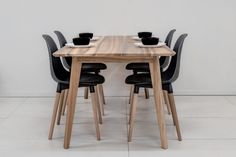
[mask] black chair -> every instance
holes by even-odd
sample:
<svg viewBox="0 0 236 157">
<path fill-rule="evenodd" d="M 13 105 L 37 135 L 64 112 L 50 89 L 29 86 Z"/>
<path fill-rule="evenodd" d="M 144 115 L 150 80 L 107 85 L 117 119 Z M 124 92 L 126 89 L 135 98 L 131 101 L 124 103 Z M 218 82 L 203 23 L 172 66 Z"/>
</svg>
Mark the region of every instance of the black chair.
<svg viewBox="0 0 236 157">
<path fill-rule="evenodd" d="M 93 73 L 97 74 L 100 73 L 101 69 L 102 70 L 108 69 L 107 68 L 106 64 L 102 63 L 83 63 L 82 66 L 81 72 L 84 73 Z M 59 31 L 54 31 L 54 32 L 56 35 L 59 41 L 60 47 L 63 48 L 66 44 L 67 42 L 64 35 Z M 70 57 L 64 57 L 66 58 L 62 58 L 63 65 L 69 70 L 70 70 L 72 61 L 72 58 Z M 101 86 L 99 86 L 102 96 L 102 100 L 105 105 L 105 100 L 103 92 L 103 87 Z M 87 99 L 88 99 L 88 88 L 85 88 L 84 98 Z M 104 111 L 103 109 L 103 113 L 104 115 Z"/>
<path fill-rule="evenodd" d="M 167 70 L 161 73 L 162 85 L 162 89 L 167 92 L 165 92 L 168 99 L 167 98 L 167 103 L 169 103 L 171 109 L 172 115 L 173 120 L 176 127 L 177 134 L 178 136 L 178 140 L 180 141 L 182 140 L 181 135 L 178 119 L 175 103 L 173 93 L 172 83 L 177 80 L 178 76 L 179 76 L 180 66 L 181 54 L 184 41 L 187 36 L 187 34 L 182 34 L 177 40 L 173 50 L 176 52 L 176 55 L 171 58 L 170 64 L 167 69 Z M 134 74 L 127 77 L 125 81 L 128 84 L 134 85 L 134 91 L 131 110 L 130 120 L 129 141 L 131 141 L 131 139 L 133 128 L 135 116 L 136 106 L 136 102 L 137 96 L 139 92 L 139 88 L 152 88 L 151 76 L 150 73 L 145 73 L 141 74 Z"/>
<path fill-rule="evenodd" d="M 162 72 L 163 70 L 163 69 L 167 67 L 169 63 L 170 59 L 170 57 L 168 56 L 161 56 L 159 60 Z M 171 47 L 172 41 L 174 33 L 175 33 L 176 29 L 172 29 L 168 34 L 165 41 L 167 47 L 168 46 L 170 49 Z"/>
<path fill-rule="evenodd" d="M 150 72 L 149 68 L 149 64 L 147 63 L 129 63 L 128 65 L 127 63 L 126 69 L 129 70 L 133 70 L 134 74 L 138 73 L 139 72 Z M 170 57 L 165 56 L 161 56 L 163 57 L 160 57 L 159 62 L 160 60 L 160 65 L 161 69 L 165 69 L 168 65 L 170 60 Z M 171 45 L 174 32 L 175 34 L 176 29 L 174 29 L 170 31 L 167 36 L 165 40 L 166 46 L 169 46 L 167 47 L 171 48 Z"/>
<path fill-rule="evenodd" d="M 134 75 L 135 74 L 140 73 L 148 73 L 150 72 L 149 65 L 148 63 L 129 63 L 128 65 L 127 63 L 126 69 L 129 70 L 133 70 Z M 161 71 L 163 71 L 163 69 L 167 68 L 168 65 L 170 60 L 170 57 L 166 56 L 163 56 L 159 59 Z M 176 29 L 172 29 L 167 35 L 165 40 L 166 46 L 167 46 L 171 48 L 171 45 L 174 32 L 175 34 Z M 145 88 L 145 98 L 147 99 L 149 98 L 149 94 L 148 89 Z"/>
<path fill-rule="evenodd" d="M 82 66 L 82 72 L 94 72 L 98 74 L 101 71 L 99 70 L 103 70 L 107 69 L 107 68 L 106 64 L 102 63 L 83 63 Z M 59 31 L 54 31 L 55 35 L 56 34 L 59 41 L 59 43 L 61 48 L 64 47 L 67 42 L 63 34 Z M 63 59 L 63 63 L 66 67 L 66 68 L 70 69 L 71 67 L 72 58 L 70 57 L 65 57 L 65 59 Z"/>
<path fill-rule="evenodd" d="M 57 82 L 56 97 L 52 116 L 50 129 L 49 134 L 49 139 L 52 139 L 54 127 L 56 119 L 57 115 L 59 122 L 60 120 L 62 110 L 64 93 L 63 92 L 67 89 L 69 89 L 70 72 L 66 71 L 63 66 L 61 62 L 59 57 L 55 57 L 54 58 L 53 53 L 58 50 L 56 45 L 53 39 L 48 35 L 43 35 L 44 40 L 45 39 L 47 46 L 49 54 L 50 68 L 52 78 Z M 99 106 L 97 101 L 97 89 L 95 89 L 96 86 L 105 82 L 105 80 L 103 76 L 97 74 L 85 73 L 81 73 L 80 79 L 79 82 L 79 87 L 87 87 L 90 89 L 90 93 L 92 98 L 92 103 L 94 119 L 97 137 L 98 140 L 100 140 L 100 131 L 98 121 L 98 117 L 97 113 L 99 113 Z M 101 117 L 101 111 L 99 117 L 100 119 Z"/>
</svg>

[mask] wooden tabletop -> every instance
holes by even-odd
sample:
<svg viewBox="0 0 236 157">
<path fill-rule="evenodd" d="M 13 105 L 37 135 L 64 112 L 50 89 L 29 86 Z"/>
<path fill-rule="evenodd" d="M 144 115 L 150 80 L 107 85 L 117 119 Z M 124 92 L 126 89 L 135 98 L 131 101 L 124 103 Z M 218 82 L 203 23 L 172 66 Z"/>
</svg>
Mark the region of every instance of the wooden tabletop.
<svg viewBox="0 0 236 157">
<path fill-rule="evenodd" d="M 88 48 L 71 48 L 67 46 L 66 46 L 61 49 L 60 49 L 53 54 L 56 57 L 86 57 L 92 57 L 90 56 L 97 57 L 108 57 L 115 56 L 120 57 L 129 56 L 129 57 L 133 56 L 137 57 L 137 56 L 141 57 L 166 56 L 171 56 L 175 55 L 175 52 L 166 46 L 164 46 L 157 48 L 141 48 L 133 44 L 136 42 L 141 42 L 136 40 L 135 40 L 130 36 L 103 36 L 105 37 L 100 37 L 100 39 L 96 41 L 92 42 L 93 44 L 94 42 L 95 46 Z"/>
</svg>

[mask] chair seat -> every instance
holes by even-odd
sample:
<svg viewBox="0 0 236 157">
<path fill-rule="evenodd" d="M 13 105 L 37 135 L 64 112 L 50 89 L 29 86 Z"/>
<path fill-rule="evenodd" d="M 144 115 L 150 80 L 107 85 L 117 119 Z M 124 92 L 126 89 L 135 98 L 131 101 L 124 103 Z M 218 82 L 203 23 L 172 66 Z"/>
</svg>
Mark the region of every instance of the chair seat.
<svg viewBox="0 0 236 157">
<path fill-rule="evenodd" d="M 150 73 L 149 64 L 150 63 L 129 63 L 128 65 L 127 63 L 126 69 L 129 70 L 133 70 L 134 73 L 141 73 L 139 72 L 144 73 Z M 164 67 L 160 66 L 160 71 L 163 72 L 163 68 Z M 162 65 L 161 63 L 160 65 Z"/>
<path fill-rule="evenodd" d="M 85 72 L 97 72 L 98 71 L 107 69 L 107 68 L 106 64 L 102 63 L 83 63 L 82 66 L 82 71 Z"/>
<path fill-rule="evenodd" d="M 141 87 L 148 88 L 152 88 L 151 76 L 150 73 L 146 73 L 144 74 L 136 74 L 128 76 L 125 81 L 127 84 L 131 84 Z M 167 77 L 165 71 L 161 76 L 163 86 L 165 84 L 170 84 L 170 81 L 166 79 Z"/>
<path fill-rule="evenodd" d="M 136 86 L 148 88 L 152 88 L 151 77 L 149 73 L 147 74 L 137 74 L 131 75 L 126 78 L 125 82 L 128 84 L 136 85 Z"/>
<path fill-rule="evenodd" d="M 95 74 L 81 74 L 79 86 L 81 87 L 86 86 L 96 86 L 98 84 L 103 84 L 105 82 L 105 78 L 101 75 Z"/>
<path fill-rule="evenodd" d="M 96 74 L 85 73 L 81 73 L 79 84 L 79 87 L 85 87 L 96 86 L 98 84 L 103 84 L 105 82 L 105 78 L 103 76 Z M 70 80 L 69 76 L 62 81 L 58 83 L 58 86 L 57 91 L 59 92 L 65 89 L 68 89 L 69 87 L 69 80 Z"/>
<path fill-rule="evenodd" d="M 126 65 L 126 69 L 129 70 L 133 70 L 135 72 L 150 72 L 149 67 L 149 63 L 130 63 Z"/>
</svg>

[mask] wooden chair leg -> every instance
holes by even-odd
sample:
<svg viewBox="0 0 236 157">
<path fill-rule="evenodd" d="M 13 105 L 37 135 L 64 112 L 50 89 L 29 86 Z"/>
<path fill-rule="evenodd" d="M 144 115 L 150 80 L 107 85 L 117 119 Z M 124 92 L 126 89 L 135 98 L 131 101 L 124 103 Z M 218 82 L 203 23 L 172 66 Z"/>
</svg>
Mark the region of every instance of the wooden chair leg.
<svg viewBox="0 0 236 157">
<path fill-rule="evenodd" d="M 61 93 L 59 104 L 58 110 L 59 108 L 57 116 L 57 125 L 60 125 L 60 123 L 62 112 L 63 105 L 64 99 L 64 95 L 65 91 L 64 89 Z"/>
<path fill-rule="evenodd" d="M 136 112 L 137 100 L 138 94 L 136 93 L 134 93 L 132 102 L 131 106 L 132 106 L 131 118 L 128 132 L 128 142 L 131 142 L 132 140 L 132 136 L 134 125 L 135 118 L 136 116 Z"/>
<path fill-rule="evenodd" d="M 88 94 L 89 92 L 88 87 L 85 87 L 84 92 L 84 99 L 88 99 Z"/>
<path fill-rule="evenodd" d="M 69 90 L 67 89 L 66 88 L 64 96 L 64 100 L 62 110 L 62 114 L 64 117 L 65 113 L 65 110 L 67 105 L 68 95 Z"/>
<path fill-rule="evenodd" d="M 145 94 L 145 98 L 148 99 L 149 99 L 149 92 L 148 88 L 144 88 Z"/>
<path fill-rule="evenodd" d="M 97 98 L 96 93 L 90 93 L 92 101 L 93 114 L 95 126 L 96 132 L 97 140 L 100 140 L 100 130 L 98 120 L 98 114 L 97 116 L 98 111 L 96 110 L 98 110 L 97 106 L 99 106 L 98 101 L 97 103 Z"/>
<path fill-rule="evenodd" d="M 103 98 L 102 93 L 102 88 L 100 88 L 100 85 L 97 85 L 96 89 L 97 87 L 97 89 L 98 100 L 101 110 L 103 117 L 105 115 L 104 106 L 103 100 L 101 99 L 103 99 L 102 96 Z"/>
<path fill-rule="evenodd" d="M 169 103 L 168 92 L 164 90 L 163 89 L 163 94 L 165 102 L 169 116 L 171 114 L 170 101 Z"/>
<path fill-rule="evenodd" d="M 134 91 L 134 87 L 132 84 L 131 89 L 130 101 L 129 105 L 130 103 L 129 117 L 128 125 L 129 123 L 130 125 L 131 119 L 132 109 L 133 99 Z"/>
<path fill-rule="evenodd" d="M 100 85 L 98 85 L 100 89 L 101 93 L 102 101 L 104 105 L 106 104 L 105 99 L 104 93 L 103 86 L 101 83 Z"/>
<path fill-rule="evenodd" d="M 174 123 L 175 123 L 176 129 L 177 134 L 179 142 L 180 141 L 182 141 L 181 133 L 179 124 L 177 112 L 175 102 L 174 97 L 172 93 L 168 94 L 168 95 L 170 103 L 171 110 Z"/>
<path fill-rule="evenodd" d="M 49 133 L 48 139 L 51 140 L 53 135 L 54 128 L 57 114 L 59 103 L 61 93 L 56 93 L 56 97 L 54 103 L 53 111 L 52 115 L 50 128 Z"/>
<path fill-rule="evenodd" d="M 129 104 L 131 104 L 133 94 L 133 90 L 134 86 L 132 85 L 131 84 L 130 91 L 129 100 Z"/>
<path fill-rule="evenodd" d="M 101 109 L 98 96 L 98 91 L 97 93 L 98 90 L 96 86 L 95 89 L 95 99 L 96 97 L 95 101 L 96 99 L 97 109 L 99 119 L 99 123 L 102 124 L 103 123 L 102 120 L 102 116 Z"/>
</svg>

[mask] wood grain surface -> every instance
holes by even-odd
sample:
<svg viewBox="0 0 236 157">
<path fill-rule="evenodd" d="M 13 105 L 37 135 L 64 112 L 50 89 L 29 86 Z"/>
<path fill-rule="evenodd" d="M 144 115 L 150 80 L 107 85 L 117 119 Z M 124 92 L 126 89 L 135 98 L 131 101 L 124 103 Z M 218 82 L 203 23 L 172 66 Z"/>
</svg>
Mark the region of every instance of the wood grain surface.
<svg viewBox="0 0 236 157">
<path fill-rule="evenodd" d="M 141 42 L 136 40 L 135 40 L 130 36 L 105 36 L 100 38 L 98 41 L 92 42 L 95 43 L 95 46 L 87 48 L 73 48 L 66 46 L 54 53 L 55 58 L 56 57 L 68 57 L 66 56 L 74 57 L 72 56 L 81 57 L 113 57 L 111 56 L 118 57 L 125 57 L 123 56 L 132 57 L 140 57 L 167 56 L 172 56 L 176 53 L 166 46 L 155 48 L 141 48 L 133 44 L 136 42 Z"/>
</svg>

